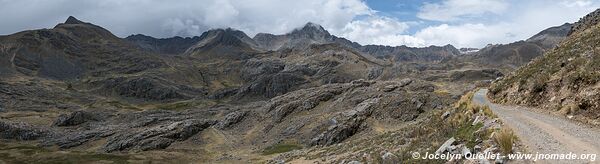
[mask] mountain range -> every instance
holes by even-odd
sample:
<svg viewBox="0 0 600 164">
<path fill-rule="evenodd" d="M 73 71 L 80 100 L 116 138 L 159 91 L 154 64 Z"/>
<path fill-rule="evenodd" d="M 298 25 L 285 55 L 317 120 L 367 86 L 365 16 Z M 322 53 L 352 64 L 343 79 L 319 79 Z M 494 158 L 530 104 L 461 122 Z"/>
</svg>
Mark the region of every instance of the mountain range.
<svg viewBox="0 0 600 164">
<path fill-rule="evenodd" d="M 484 86 L 524 65 L 514 73 L 492 84 L 491 94 L 500 95 L 507 92 L 495 87 L 509 85 L 508 81 L 524 70 L 531 69 L 553 53 L 570 46 L 576 36 L 587 36 L 595 28 L 580 22 L 595 22 L 588 17 L 574 25 L 568 24 L 547 29 L 526 40 L 503 45 L 491 45 L 480 50 L 466 49 L 460 50 L 451 45 L 422 47 L 363 45 L 331 34 L 319 25 L 312 22 L 283 35 L 260 33 L 253 37 L 233 28 L 215 29 L 204 32 L 201 36 L 164 38 L 160 39 L 138 34 L 120 38 L 99 26 L 69 16 L 66 21 L 50 29 L 30 30 L 0 37 L 0 139 L 11 141 L 0 144 L 22 144 L 25 149 L 37 152 L 32 158 L 22 153 L 10 157 L 16 161 L 32 162 L 42 160 L 54 162 L 96 159 L 117 162 L 146 162 L 150 161 L 169 162 L 173 160 L 236 163 L 245 161 L 268 162 L 282 152 L 298 153 L 292 156 L 320 155 L 311 158 L 339 163 L 350 159 L 357 160 L 365 156 L 381 157 L 383 151 L 399 154 L 410 152 L 416 144 L 425 144 L 427 149 L 438 145 L 445 136 L 456 132 L 460 125 L 444 127 L 438 118 L 461 118 L 460 112 L 444 114 L 467 91 Z M 593 70 L 574 75 L 574 81 L 594 78 L 576 78 L 594 76 Z M 354 141 L 371 146 L 333 150 L 336 146 L 351 147 Z M 578 56 L 565 60 L 590 65 L 597 62 L 586 61 Z M 375 147 L 371 137 L 379 138 L 383 146 Z M 334 159 L 329 159 L 323 152 L 330 152 L 339 155 Z M 575 70 L 574 65 L 565 64 L 564 69 Z M 64 159 L 50 158 L 59 152 Z M 435 141 L 424 141 L 424 137 Z"/>
</svg>

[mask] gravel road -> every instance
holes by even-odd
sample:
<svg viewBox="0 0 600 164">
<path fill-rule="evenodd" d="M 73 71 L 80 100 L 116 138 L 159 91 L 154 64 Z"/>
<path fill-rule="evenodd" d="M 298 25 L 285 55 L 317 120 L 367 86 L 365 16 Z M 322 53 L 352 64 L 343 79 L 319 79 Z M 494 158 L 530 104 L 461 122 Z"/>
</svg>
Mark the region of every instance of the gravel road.
<svg viewBox="0 0 600 164">
<path fill-rule="evenodd" d="M 577 158 L 586 158 L 588 159 L 568 160 L 537 160 L 537 163 L 600 163 L 600 157 L 596 157 L 600 152 L 600 129 L 595 128 L 575 122 L 566 118 L 537 112 L 535 109 L 517 106 L 503 105 L 491 103 L 486 97 L 487 89 L 480 89 L 474 96 L 473 101 L 479 104 L 488 105 L 501 120 L 514 131 L 519 138 L 527 147 L 528 153 L 535 154 L 567 154 L 572 153 L 577 155 Z M 592 157 L 597 159 L 592 161 Z M 580 155 L 582 154 L 591 154 L 589 155 Z"/>
</svg>

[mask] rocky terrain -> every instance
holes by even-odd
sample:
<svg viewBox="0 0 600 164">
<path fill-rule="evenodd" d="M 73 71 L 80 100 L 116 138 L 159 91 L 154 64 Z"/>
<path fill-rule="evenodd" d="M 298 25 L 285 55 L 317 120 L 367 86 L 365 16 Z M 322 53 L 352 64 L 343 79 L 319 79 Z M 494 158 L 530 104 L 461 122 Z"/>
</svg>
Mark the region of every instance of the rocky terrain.
<svg viewBox="0 0 600 164">
<path fill-rule="evenodd" d="M 544 54 L 543 57 L 535 59 L 530 63 L 500 80 L 493 83 L 488 94 L 494 101 L 503 103 L 518 104 L 541 107 L 545 109 L 596 125 L 600 124 L 597 119 L 600 118 L 600 108 L 598 80 L 600 78 L 599 69 L 600 69 L 597 48 L 597 44 L 600 40 L 600 28 L 597 26 L 598 10 L 582 18 L 579 22 L 575 23 L 567 39 L 553 49 Z"/>
<path fill-rule="evenodd" d="M 459 101 L 460 96 L 474 88 L 488 85 L 490 81 L 504 76 L 507 67 L 517 66 L 533 58 L 560 41 L 568 24 L 546 30 L 524 42 L 534 45 L 533 51 L 525 50 L 515 54 L 489 47 L 466 55 L 451 45 L 417 48 L 402 46 L 363 45 L 332 35 L 319 25 L 311 23 L 285 34 L 279 35 L 261 33 L 251 38 L 241 31 L 232 28 L 208 30 L 198 37 L 184 38 L 179 37 L 159 39 L 142 35 L 133 35 L 126 38 L 117 37 L 102 27 L 71 17 L 50 29 L 30 30 L 0 37 L 0 161 L 9 163 L 38 161 L 84 163 L 90 162 L 141 163 L 149 161 L 168 162 L 214 162 L 225 163 L 315 160 L 327 163 L 356 161 L 373 162 L 388 160 L 395 162 L 409 160 L 411 151 L 430 152 L 444 145 L 455 146 L 447 151 L 456 153 L 463 150 L 482 151 L 494 145 L 487 135 L 499 124 L 481 107 L 474 107 Z M 512 61 L 519 57 L 519 62 L 506 65 L 494 65 L 480 61 L 495 60 Z M 452 137 L 458 140 L 449 145 L 442 143 Z M 369 142 L 374 138 L 381 139 L 379 144 Z M 351 145 L 368 145 L 357 149 Z"/>
</svg>

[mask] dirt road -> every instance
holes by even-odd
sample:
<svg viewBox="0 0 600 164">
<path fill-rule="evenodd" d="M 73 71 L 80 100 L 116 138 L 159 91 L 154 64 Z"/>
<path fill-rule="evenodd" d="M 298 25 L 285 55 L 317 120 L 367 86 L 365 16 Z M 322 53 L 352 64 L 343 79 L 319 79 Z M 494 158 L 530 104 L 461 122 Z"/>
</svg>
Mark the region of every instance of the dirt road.
<svg viewBox="0 0 600 164">
<path fill-rule="evenodd" d="M 522 142 L 527 146 L 528 153 L 535 154 L 576 154 L 578 158 L 586 158 L 588 159 L 568 160 L 539 160 L 535 163 L 600 163 L 600 157 L 596 156 L 600 154 L 600 131 L 599 129 L 580 124 L 563 117 L 535 112 L 531 109 L 523 107 L 503 105 L 491 103 L 486 97 L 487 89 L 482 89 L 475 94 L 473 101 L 476 103 L 489 106 L 500 119 L 513 130 Z"/>
</svg>

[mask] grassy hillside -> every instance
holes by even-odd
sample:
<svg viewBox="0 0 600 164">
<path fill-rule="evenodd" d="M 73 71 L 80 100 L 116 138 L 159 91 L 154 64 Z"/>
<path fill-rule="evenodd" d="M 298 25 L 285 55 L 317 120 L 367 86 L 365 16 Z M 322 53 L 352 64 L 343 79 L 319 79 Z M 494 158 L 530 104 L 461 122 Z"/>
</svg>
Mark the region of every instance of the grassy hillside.
<svg viewBox="0 0 600 164">
<path fill-rule="evenodd" d="M 600 45 L 600 25 L 594 25 L 585 30 L 574 33 L 558 46 L 547 53 L 542 57 L 536 59 L 530 63 L 502 79 L 493 83 L 488 94 L 495 102 L 536 106 L 549 110 L 568 115 L 572 115 L 593 124 L 597 124 L 600 117 L 600 86 L 598 82 L 600 79 L 600 58 L 598 45 Z"/>
</svg>

